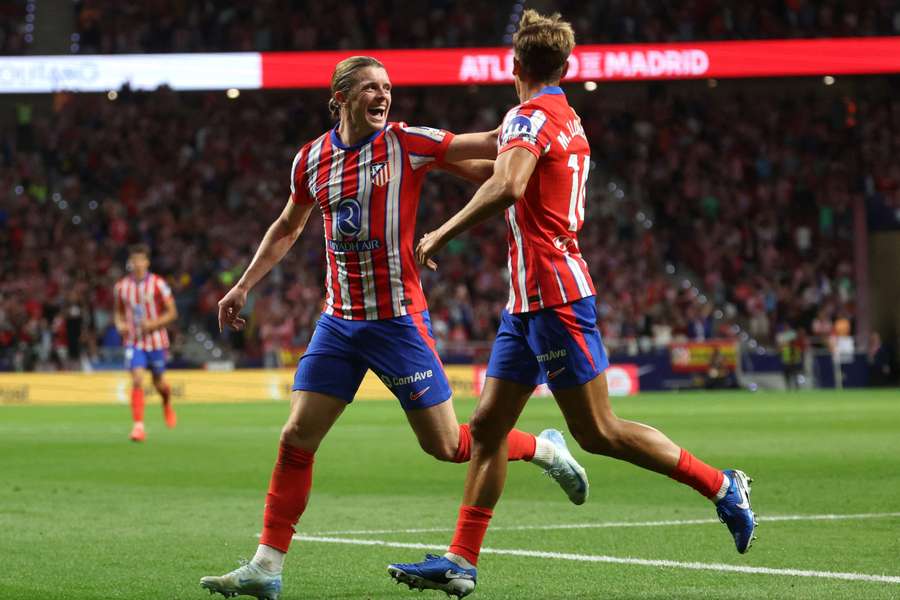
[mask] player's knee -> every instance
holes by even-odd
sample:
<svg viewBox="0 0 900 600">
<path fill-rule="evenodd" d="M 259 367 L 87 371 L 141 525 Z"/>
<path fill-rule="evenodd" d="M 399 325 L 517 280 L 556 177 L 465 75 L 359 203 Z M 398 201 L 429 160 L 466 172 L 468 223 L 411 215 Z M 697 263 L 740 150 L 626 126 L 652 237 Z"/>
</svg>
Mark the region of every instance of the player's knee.
<svg viewBox="0 0 900 600">
<path fill-rule="evenodd" d="M 313 435 L 299 422 L 291 418 L 283 427 L 280 438 L 281 443 L 315 452 L 319 446 L 320 439 Z"/>
<path fill-rule="evenodd" d="M 623 446 L 623 432 L 616 417 L 611 419 L 580 426 L 572 429 L 572 434 L 583 450 L 590 453 L 616 457 Z"/>
<path fill-rule="evenodd" d="M 447 440 L 441 439 L 439 440 L 419 440 L 421 448 L 429 455 L 440 461 L 453 462 L 456 456 L 458 443 L 455 446 L 451 440 Z"/>
<path fill-rule="evenodd" d="M 481 415 L 477 411 L 472 417 L 469 423 L 473 446 L 477 446 L 483 448 L 494 448 L 498 446 L 506 436 L 506 433 Z"/>
</svg>

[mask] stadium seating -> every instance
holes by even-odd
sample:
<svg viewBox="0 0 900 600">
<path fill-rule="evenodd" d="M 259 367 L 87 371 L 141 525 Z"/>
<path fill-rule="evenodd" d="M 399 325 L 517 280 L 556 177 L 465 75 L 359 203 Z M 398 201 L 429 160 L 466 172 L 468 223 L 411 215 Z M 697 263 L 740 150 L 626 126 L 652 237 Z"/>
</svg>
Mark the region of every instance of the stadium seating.
<svg viewBox="0 0 900 600">
<path fill-rule="evenodd" d="M 874 97 L 858 107 L 832 95 L 810 94 L 799 99 L 795 88 L 761 98 L 743 87 L 711 91 L 701 84 L 680 90 L 643 89 L 625 105 L 597 107 L 589 93 L 574 91 L 573 102 L 582 109 L 596 167 L 591 175 L 587 225 L 580 243 L 598 285 L 602 328 L 611 350 L 634 350 L 673 340 L 745 335 L 772 346 L 779 330 L 787 325 L 827 334 L 836 318 L 855 318 L 850 207 L 868 179 L 896 200 L 896 166 L 879 149 L 894 143 L 884 124 L 891 105 Z M 265 230 L 286 199 L 288 165 L 301 143 L 328 127 L 325 92 L 244 93 L 235 102 L 220 94 L 130 93 L 125 90 L 113 101 L 99 95 L 58 95 L 53 115 L 21 123 L 5 140 L 0 172 L 10 200 L 0 211 L 3 281 L 0 285 L 0 353 L 5 368 L 66 368 L 77 355 L 96 356 L 119 342 L 111 330 L 111 284 L 122 273 L 127 243 L 143 240 L 153 247 L 153 269 L 170 278 L 183 321 L 216 336 L 215 304 L 243 269 Z M 504 222 L 498 219 L 446 249 L 438 273 L 423 273 L 436 334 L 444 348 L 490 342 L 507 295 Z M 249 308 L 252 316 L 246 334 L 229 340 L 240 360 L 259 362 L 278 347 L 304 346 L 322 304 L 321 220 L 314 218 L 292 253 L 260 287 Z M 513 95 L 482 93 L 477 102 L 465 102 L 467 90 L 398 90 L 393 118 L 462 130 L 491 128 Z M 421 200 L 419 232 L 434 228 L 465 202 L 472 188 L 446 175 L 431 177 Z M 861 139 L 871 161 L 852 161 L 850 141 Z"/>
</svg>

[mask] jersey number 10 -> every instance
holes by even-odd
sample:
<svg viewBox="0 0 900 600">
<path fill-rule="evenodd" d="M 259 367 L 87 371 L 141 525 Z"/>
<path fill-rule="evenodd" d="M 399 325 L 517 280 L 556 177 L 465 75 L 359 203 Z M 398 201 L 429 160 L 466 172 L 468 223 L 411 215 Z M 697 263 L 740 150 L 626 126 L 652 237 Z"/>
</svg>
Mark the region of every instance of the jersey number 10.
<svg viewBox="0 0 900 600">
<path fill-rule="evenodd" d="M 579 156 L 576 154 L 571 154 L 568 161 L 568 165 L 572 170 L 572 183 L 570 197 L 568 216 L 569 222 L 569 230 L 574 232 L 579 230 L 579 221 L 584 221 L 585 194 L 586 182 L 590 166 L 590 156 L 586 154 L 583 158 L 583 164 L 579 164 Z"/>
</svg>

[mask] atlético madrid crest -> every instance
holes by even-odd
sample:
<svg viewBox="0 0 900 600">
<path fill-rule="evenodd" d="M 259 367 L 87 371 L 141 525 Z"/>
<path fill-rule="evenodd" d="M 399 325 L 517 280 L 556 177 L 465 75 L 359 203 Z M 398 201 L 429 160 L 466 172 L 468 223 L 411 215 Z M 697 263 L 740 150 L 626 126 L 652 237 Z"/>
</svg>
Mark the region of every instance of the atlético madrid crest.
<svg viewBox="0 0 900 600">
<path fill-rule="evenodd" d="M 371 175 L 373 184 L 379 187 L 383 186 L 391 180 L 391 173 L 390 164 L 387 162 L 381 162 L 379 163 L 375 163 L 371 165 Z"/>
</svg>

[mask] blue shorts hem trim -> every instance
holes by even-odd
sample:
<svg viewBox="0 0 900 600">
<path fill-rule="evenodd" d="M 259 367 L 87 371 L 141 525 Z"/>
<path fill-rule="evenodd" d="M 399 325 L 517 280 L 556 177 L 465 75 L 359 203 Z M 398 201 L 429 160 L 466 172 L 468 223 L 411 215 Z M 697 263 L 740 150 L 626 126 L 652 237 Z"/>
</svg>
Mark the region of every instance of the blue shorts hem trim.
<svg viewBox="0 0 900 600">
<path fill-rule="evenodd" d="M 305 391 L 319 393 L 337 398 L 349 404 L 353 402 L 353 397 L 348 398 L 342 395 L 334 393 L 334 390 L 331 390 L 310 385 L 303 385 L 299 386 L 295 384 L 291 389 L 292 392 L 297 391 Z"/>
<path fill-rule="evenodd" d="M 531 386 L 535 387 L 542 382 L 527 381 L 519 377 L 505 373 L 493 371 L 487 371 L 484 376 L 519 384 L 525 386 Z"/>
<path fill-rule="evenodd" d="M 439 405 L 451 400 L 452 398 L 452 393 L 442 400 L 430 401 L 430 402 L 418 404 L 414 406 L 411 406 L 406 403 L 400 402 L 401 406 L 405 412 L 424 409 Z"/>
<path fill-rule="evenodd" d="M 548 388 L 552 391 L 570 389 L 584 385 L 592 381 L 602 374 L 607 370 L 608 366 L 605 366 L 604 368 L 596 370 L 595 374 L 587 375 L 573 381 L 562 382 L 558 384 L 555 384 L 548 382 Z"/>
</svg>

